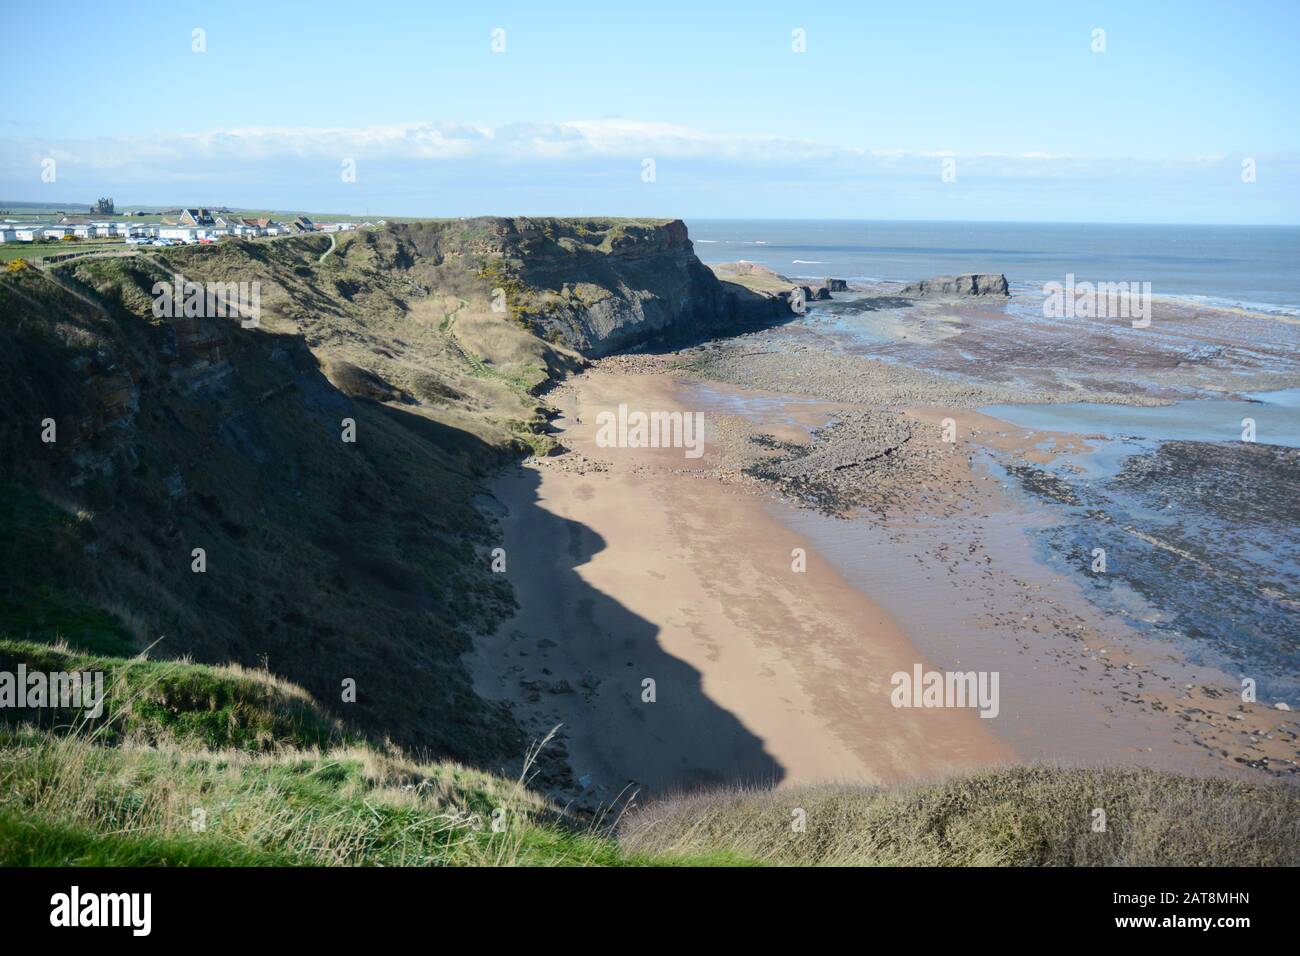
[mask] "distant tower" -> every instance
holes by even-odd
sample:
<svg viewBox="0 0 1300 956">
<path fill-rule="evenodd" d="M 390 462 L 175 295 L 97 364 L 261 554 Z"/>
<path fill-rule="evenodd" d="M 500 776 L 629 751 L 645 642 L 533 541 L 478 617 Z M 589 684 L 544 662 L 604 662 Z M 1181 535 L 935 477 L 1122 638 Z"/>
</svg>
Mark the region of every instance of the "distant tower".
<svg viewBox="0 0 1300 956">
<path fill-rule="evenodd" d="M 113 215 L 115 211 L 114 201 L 111 196 L 106 198 L 99 198 L 93 210 L 93 214 L 106 215 Z"/>
</svg>

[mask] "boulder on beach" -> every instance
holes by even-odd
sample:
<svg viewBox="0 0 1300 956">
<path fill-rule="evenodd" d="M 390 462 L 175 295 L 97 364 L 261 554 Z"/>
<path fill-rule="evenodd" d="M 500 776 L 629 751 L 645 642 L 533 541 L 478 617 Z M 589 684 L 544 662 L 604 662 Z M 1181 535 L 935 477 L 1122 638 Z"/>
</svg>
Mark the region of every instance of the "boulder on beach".
<svg viewBox="0 0 1300 956">
<path fill-rule="evenodd" d="M 827 277 L 823 279 L 823 284 L 829 293 L 844 292 L 848 291 L 848 286 L 847 281 L 843 279 Z"/>
<path fill-rule="evenodd" d="M 959 297 L 997 295 L 1006 296 L 1010 294 L 1006 277 L 1002 274 L 965 274 L 956 276 L 941 276 L 917 282 L 907 286 L 899 294 L 923 297 Z"/>
</svg>

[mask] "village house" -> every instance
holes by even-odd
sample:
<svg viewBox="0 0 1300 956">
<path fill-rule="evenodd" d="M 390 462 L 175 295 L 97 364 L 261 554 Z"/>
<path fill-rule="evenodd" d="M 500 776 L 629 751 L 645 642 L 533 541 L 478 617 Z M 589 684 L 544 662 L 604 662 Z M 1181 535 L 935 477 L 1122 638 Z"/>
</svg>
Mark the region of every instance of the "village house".
<svg viewBox="0 0 1300 956">
<path fill-rule="evenodd" d="M 306 216 L 298 216 L 288 223 L 282 223 L 268 217 L 240 217 L 225 211 L 218 215 L 215 210 L 204 207 L 185 207 L 163 215 L 136 211 L 122 215 L 158 217 L 161 221 L 134 223 L 108 221 L 83 215 L 61 215 L 57 223 L 0 219 L 0 242 L 34 242 L 44 240 L 112 238 L 158 237 L 187 241 L 233 236 L 248 238 L 322 232 L 329 233 L 355 230 L 359 224 L 351 222 L 315 222 Z"/>
<path fill-rule="evenodd" d="M 208 208 L 187 208 L 182 210 L 177 225 L 201 228 L 215 228 L 216 222 Z"/>
</svg>

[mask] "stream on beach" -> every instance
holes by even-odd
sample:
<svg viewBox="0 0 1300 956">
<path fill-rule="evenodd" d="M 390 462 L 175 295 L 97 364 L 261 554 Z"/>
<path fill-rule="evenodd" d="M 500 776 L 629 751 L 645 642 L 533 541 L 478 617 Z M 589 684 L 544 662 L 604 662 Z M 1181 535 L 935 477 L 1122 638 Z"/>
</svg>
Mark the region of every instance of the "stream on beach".
<svg viewBox="0 0 1300 956">
<path fill-rule="evenodd" d="M 1059 599 L 1064 578 L 1105 622 L 1102 626 L 1142 634 L 1190 665 L 1256 681 L 1260 701 L 1295 701 L 1300 695 L 1300 404 L 1296 389 L 1248 395 L 1248 400 L 1191 401 L 1152 406 L 1081 403 L 984 406 L 979 412 L 1007 423 L 1001 434 L 1027 439 L 1030 447 L 1051 449 L 1055 440 L 1035 441 L 1033 432 L 1071 433 L 1088 440 L 1040 465 L 983 446 L 976 454 L 975 465 L 1000 486 L 1015 506 L 979 516 L 955 509 L 952 519 L 886 521 L 830 517 L 780 501 L 770 505 L 775 517 L 805 536 L 854 584 L 898 619 L 923 652 L 945 666 L 960 666 L 963 658 L 990 661 L 1025 650 L 1024 636 L 1008 640 L 1010 620 L 1027 633 L 1033 594 L 1053 589 Z M 717 414 L 739 415 L 769 427 L 792 424 L 818 403 L 809 398 L 754 395 L 692 382 L 686 389 L 693 405 Z M 1022 717 L 1034 720 L 1051 695 L 1020 701 Z M 1015 582 L 1027 614 L 1011 613 L 1017 603 L 994 582 Z M 1241 441 L 1242 421 L 1253 419 L 1256 441 Z M 1072 749 L 1087 752 L 1087 740 Z"/>
</svg>

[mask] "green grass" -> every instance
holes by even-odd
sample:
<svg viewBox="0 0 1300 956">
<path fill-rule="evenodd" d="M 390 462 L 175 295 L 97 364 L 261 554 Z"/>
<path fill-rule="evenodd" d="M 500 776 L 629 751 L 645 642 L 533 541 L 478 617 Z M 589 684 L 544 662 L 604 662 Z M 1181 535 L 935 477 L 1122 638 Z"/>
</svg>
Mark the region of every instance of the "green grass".
<svg viewBox="0 0 1300 956">
<path fill-rule="evenodd" d="M 744 865 L 750 861 L 726 849 L 688 854 L 646 854 L 626 851 L 605 831 L 566 816 L 517 783 L 449 763 L 421 764 L 365 746 L 321 752 L 289 750 L 265 756 L 226 751 L 196 752 L 171 748 L 101 747 L 82 737 L 35 737 L 0 738 L 0 865 L 336 865 L 359 866 L 525 865 L 547 866 Z"/>
<path fill-rule="evenodd" d="M 161 837 L 133 834 L 99 834 L 85 828 L 55 823 L 11 813 L 0 814 L 0 859 L 8 866 L 90 866 L 94 867 L 163 866 L 281 866 L 306 865 L 298 855 L 276 853 L 234 844 L 205 841 L 199 837 Z"/>
<path fill-rule="evenodd" d="M 62 640 L 92 653 L 125 655 L 135 652 L 134 637 L 116 616 L 91 604 L 73 592 L 73 558 L 91 542 L 90 524 L 83 515 L 68 514 L 39 496 L 31 488 L 15 482 L 0 480 L 0 635 L 43 642 Z"/>
<path fill-rule="evenodd" d="M 121 239 L 113 240 L 94 240 L 63 241 L 44 243 L 5 243 L 0 246 L 0 263 L 20 258 L 30 261 L 56 255 L 97 252 L 113 249 L 129 249 Z"/>
<path fill-rule="evenodd" d="M 303 691 L 265 674 L 183 663 L 94 658 L 27 642 L 0 641 L 0 671 L 14 672 L 20 662 L 31 671 L 103 670 L 112 689 L 102 721 L 86 721 L 67 714 L 61 726 L 15 723 L 33 714 L 8 710 L 9 728 L 0 728 L 0 865 L 57 865 L 71 862 L 100 865 L 433 865 L 466 864 L 611 865 L 630 862 L 613 841 L 572 820 L 518 783 L 451 762 L 419 763 L 392 746 L 364 744 L 319 713 Z"/>
<path fill-rule="evenodd" d="M 265 672 L 249 670 L 235 666 L 217 667 L 176 662 L 94 656 L 59 647 L 0 638 L 0 671 L 14 672 L 21 662 L 30 671 L 103 674 L 104 713 L 93 720 L 68 711 L 25 711 L 13 709 L 0 710 L 0 718 L 10 722 L 40 719 L 48 726 L 75 727 L 103 743 L 124 739 L 149 742 L 172 741 L 203 747 L 266 750 L 288 744 L 296 746 L 325 746 L 346 739 L 341 727 L 320 709 L 304 691 Z"/>
<path fill-rule="evenodd" d="M 29 643 L 1 642 L 0 670 L 102 667 L 116 675 L 111 734 L 104 724 L 84 724 L 71 733 L 21 724 L 0 729 L 0 865 L 534 865 L 538 866 L 763 865 L 1294 865 L 1300 861 L 1300 794 L 1292 787 L 1133 769 L 1009 768 L 924 784 L 884 788 L 819 787 L 770 791 L 727 790 L 662 800 L 614 821 L 575 818 L 524 786 L 529 761 L 516 781 L 449 761 L 421 761 L 388 744 L 365 743 L 316 716 L 306 694 L 267 675 L 180 663 L 92 659 Z M 1106 810 L 1106 831 L 1093 830 L 1096 808 Z M 792 828 L 793 810 L 803 810 L 806 827 Z"/>
<path fill-rule="evenodd" d="M 565 823 L 560 813 L 517 784 L 453 764 L 420 764 L 366 746 L 322 751 L 287 750 L 258 756 L 236 751 L 195 752 L 184 748 L 101 747 L 83 737 L 33 737 L 29 732 L 0 749 L 0 815 L 8 832 L 25 826 L 39 838 L 33 846 L 11 838 L 0 840 L 0 863 L 59 863 L 72 848 L 98 860 L 149 858 L 174 864 L 205 860 L 234 866 L 258 862 L 312 865 L 442 865 L 465 864 L 611 865 L 626 861 L 614 841 Z"/>
</svg>

